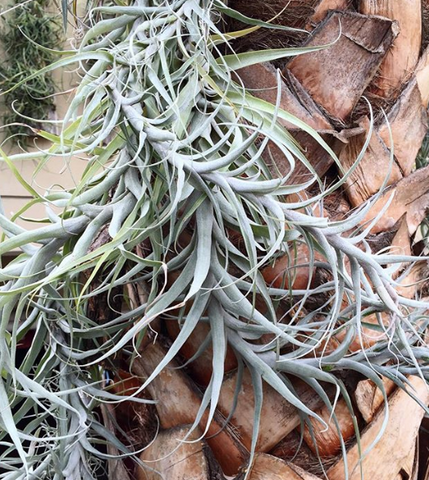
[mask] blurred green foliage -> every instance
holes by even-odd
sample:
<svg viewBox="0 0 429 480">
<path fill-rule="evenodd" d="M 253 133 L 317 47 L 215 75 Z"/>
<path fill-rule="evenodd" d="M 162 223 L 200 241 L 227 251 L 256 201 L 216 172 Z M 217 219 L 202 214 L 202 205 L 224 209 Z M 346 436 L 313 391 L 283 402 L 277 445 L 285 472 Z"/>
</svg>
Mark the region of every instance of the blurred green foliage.
<svg viewBox="0 0 429 480">
<path fill-rule="evenodd" d="M 5 61 L 0 66 L 0 89 L 6 92 L 12 88 L 18 83 L 53 62 L 57 56 L 47 49 L 58 49 L 62 42 L 63 32 L 60 15 L 52 15 L 47 9 L 50 0 L 34 0 L 30 2 L 15 0 L 15 5 L 23 3 L 19 8 L 15 8 L 3 18 L 5 24 L 0 34 L 0 40 L 5 53 Z M 6 107 L 3 122 L 7 127 L 7 136 L 14 136 L 15 140 L 32 135 L 31 130 L 24 124 L 40 128 L 40 121 L 48 119 L 49 115 L 55 108 L 53 95 L 55 91 L 55 85 L 51 73 L 35 77 L 21 85 L 16 89 L 4 95 L 4 102 Z"/>
<path fill-rule="evenodd" d="M 425 167 L 429 165 L 429 132 L 428 132 L 423 142 L 422 146 L 416 159 L 416 167 L 421 168 Z M 424 243 L 427 249 L 429 246 L 429 217 L 427 216 L 423 221 L 421 225 L 421 232 Z"/>
</svg>

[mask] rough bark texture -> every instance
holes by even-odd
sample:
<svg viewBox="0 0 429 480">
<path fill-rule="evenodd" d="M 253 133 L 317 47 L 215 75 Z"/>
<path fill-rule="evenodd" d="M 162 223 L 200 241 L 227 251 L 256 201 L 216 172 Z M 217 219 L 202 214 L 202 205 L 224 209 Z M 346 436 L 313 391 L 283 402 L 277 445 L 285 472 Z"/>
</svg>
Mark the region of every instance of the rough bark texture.
<svg viewBox="0 0 429 480">
<path fill-rule="evenodd" d="M 406 298 L 413 299 L 415 298 L 417 293 L 421 292 L 427 285 L 427 280 L 429 276 L 429 262 L 426 260 L 422 260 L 410 265 L 402 272 L 398 280 L 400 284 L 397 288 L 398 294 Z"/>
<path fill-rule="evenodd" d="M 411 243 L 408 228 L 406 216 L 404 214 L 398 222 L 398 228 L 392 240 L 389 252 L 395 255 L 400 255 L 411 256 L 412 254 Z M 397 278 L 398 274 L 394 274 L 394 278 Z"/>
<path fill-rule="evenodd" d="M 158 433 L 156 440 L 142 453 L 140 458 L 146 467 L 140 467 L 137 476 L 138 480 L 190 480 L 222 480 L 224 478 L 220 470 L 217 466 L 205 441 L 198 440 L 202 432 L 198 429 L 193 431 L 188 437 L 190 426 L 184 426 Z M 185 438 L 187 442 L 182 442 Z"/>
<path fill-rule="evenodd" d="M 332 130 L 332 126 L 328 119 L 325 117 L 315 103 L 308 94 L 295 80 L 294 84 L 290 79 L 290 85 L 295 87 L 294 89 L 290 88 L 284 81 L 284 77 L 280 74 L 278 75 L 277 71 L 273 65 L 269 63 L 264 63 L 247 67 L 237 70 L 237 76 L 249 91 L 255 96 L 276 105 L 278 90 L 280 87 L 281 95 L 279 107 L 283 109 L 316 130 Z M 287 128 L 293 130 L 300 130 L 300 128 L 284 120 L 280 120 L 280 123 Z"/>
<path fill-rule="evenodd" d="M 229 0 L 228 5 L 247 16 L 282 25 L 286 25 L 294 28 L 312 30 L 318 22 L 322 21 L 330 9 L 341 10 L 351 6 L 352 0 L 269 0 L 249 2 L 245 0 Z M 237 51 L 248 49 L 284 47 L 286 45 L 296 45 L 307 39 L 308 35 L 297 31 L 290 32 L 278 30 L 259 29 L 251 34 L 241 38 L 232 43 Z M 228 18 L 228 31 L 234 31 L 248 27 L 248 25 Z"/>
<path fill-rule="evenodd" d="M 419 58 L 422 38 L 422 15 L 421 0 L 402 0 L 398 2 L 397 0 L 361 0 L 360 5 L 360 12 L 364 14 L 382 16 L 398 22 L 400 31 L 392 47 L 381 64 L 376 78 L 373 83 L 371 91 L 380 96 L 391 100 L 399 95 L 403 84 L 406 83 L 413 73 Z"/>
<path fill-rule="evenodd" d="M 268 452 L 283 438 L 295 429 L 301 422 L 298 410 L 288 402 L 271 387 L 264 382 L 263 389 L 263 402 L 260 427 L 257 446 L 257 451 Z M 238 393 L 237 406 L 230 421 L 244 446 L 250 449 L 252 440 L 253 425 L 254 401 L 252 382 L 250 374 L 246 368 L 243 377 L 243 381 Z M 232 409 L 237 381 L 236 375 L 224 380 L 218 407 L 224 416 L 228 416 Z M 295 387 L 297 392 L 301 399 L 309 408 L 313 408 L 319 404 L 320 400 L 312 389 L 302 383 L 296 382 Z"/>
<path fill-rule="evenodd" d="M 341 122 L 346 121 L 355 106 L 377 70 L 398 32 L 398 27 L 396 23 L 380 17 L 369 18 L 365 16 L 349 12 L 334 12 L 315 30 L 307 45 L 311 46 L 332 45 L 322 50 L 295 57 L 287 66 L 287 70 L 292 73 L 320 106 L 331 116 Z"/>
<path fill-rule="evenodd" d="M 423 53 L 416 68 L 416 78 L 419 88 L 422 100 L 422 104 L 425 109 L 427 109 L 429 102 L 429 46 Z"/>
<path fill-rule="evenodd" d="M 299 244 L 292 247 L 288 253 L 274 260 L 273 265 L 265 267 L 261 272 L 267 284 L 276 288 L 289 288 L 299 290 L 304 290 L 310 285 L 314 284 L 316 267 L 310 268 L 310 262 L 325 261 L 327 260 L 316 252 L 312 260 L 308 246 L 304 244 Z"/>
<path fill-rule="evenodd" d="M 273 456 L 265 454 L 258 454 L 255 459 L 252 465 L 249 480 L 319 480 L 318 477 L 308 473 L 303 470 L 285 462 Z M 237 480 L 244 480 L 244 475 L 238 478 Z"/>
<path fill-rule="evenodd" d="M 304 439 L 311 450 L 322 457 L 332 457 L 338 454 L 341 449 L 341 437 L 344 442 L 354 435 L 355 431 L 353 423 L 352 415 L 344 400 L 340 399 L 337 403 L 335 409 L 335 416 L 339 426 L 336 425 L 328 408 L 325 406 L 315 412 L 327 423 L 328 427 L 317 420 L 313 418 L 309 419 L 312 429 L 306 424 L 304 432 Z"/>
<path fill-rule="evenodd" d="M 148 389 L 151 395 L 157 402 L 156 406 L 161 427 L 166 429 L 193 423 L 197 415 L 201 402 L 201 398 L 192 383 L 182 370 L 178 369 L 179 365 L 173 361 L 149 384 Z M 246 460 L 248 455 L 246 450 L 235 437 L 228 427 L 222 429 L 224 423 L 218 415 L 207 430 L 207 441 L 224 472 L 229 475 L 237 474 L 239 468 Z M 165 356 L 165 352 L 159 344 L 155 343 L 145 348 L 143 355 L 133 363 L 133 368 L 136 374 L 144 378 L 151 374 Z M 208 418 L 207 410 L 201 419 L 200 426 L 201 430 L 205 430 Z"/>
<path fill-rule="evenodd" d="M 370 423 L 373 419 L 378 410 L 382 405 L 384 401 L 384 396 L 382 391 L 370 380 L 363 380 L 358 383 L 357 389 L 355 391 L 355 398 L 357 406 L 362 416 L 367 423 Z M 393 381 L 383 377 L 382 379 L 386 395 L 388 395 L 395 389 L 395 385 Z"/>
<path fill-rule="evenodd" d="M 390 185 L 399 181 L 402 177 L 401 171 L 395 161 L 392 161 L 390 152 L 381 138 L 377 130 L 373 130 L 371 135 L 369 144 L 362 159 L 349 176 L 346 183 L 347 187 L 346 192 L 352 206 L 355 207 L 359 206 L 373 195 L 379 191 L 383 184 Z M 348 143 L 342 150 L 339 158 L 345 170 L 348 171 L 355 163 L 363 149 L 368 136 L 370 132 L 369 118 L 363 118 L 359 125 L 364 129 L 364 133 L 350 138 Z"/>
<path fill-rule="evenodd" d="M 371 230 L 372 234 L 387 231 L 392 228 L 401 217 L 406 213 L 407 222 L 410 236 L 413 234 L 421 223 L 429 208 L 429 168 L 429 166 L 418 170 L 412 174 L 398 182 L 393 188 L 387 190 L 382 195 L 375 203 L 366 216 L 363 223 L 370 221 L 378 215 L 387 204 L 392 195 L 393 198 L 387 209 Z"/>
<path fill-rule="evenodd" d="M 285 461 L 295 463 L 293 464 L 306 470 L 310 470 L 312 466 L 317 465 L 318 462 L 313 453 L 302 439 L 301 436 L 300 428 L 298 428 L 292 432 L 274 447 L 269 453 Z"/>
<path fill-rule="evenodd" d="M 351 0 L 321 0 L 318 5 L 314 9 L 314 14 L 310 18 L 307 24 L 306 28 L 310 29 L 325 19 L 330 10 L 345 10 L 352 4 Z"/>
<path fill-rule="evenodd" d="M 392 148 L 392 142 L 395 157 L 404 175 L 407 176 L 411 173 L 415 165 L 415 159 L 420 149 L 427 130 L 427 114 L 422 104 L 422 98 L 417 81 L 413 78 L 398 99 L 390 111 L 387 117 L 388 123 L 384 122 L 378 129 L 380 137 L 389 148 Z"/>
<path fill-rule="evenodd" d="M 389 401 L 389 419 L 387 427 L 382 438 L 363 460 L 362 465 L 364 479 L 390 480 L 396 477 L 402 469 L 414 447 L 414 440 L 417 435 L 420 424 L 424 414 L 424 410 L 416 405 L 415 400 L 410 397 L 407 392 L 398 389 Z M 361 437 L 361 450 L 365 452 L 376 438 L 384 420 L 384 409 L 378 413 L 376 418 L 363 433 Z M 348 450 L 347 458 L 350 480 L 357 480 L 361 478 L 359 463 L 360 456 L 357 444 Z M 413 393 L 427 406 L 429 400 L 429 391 L 425 382 L 416 377 L 411 377 L 410 382 L 414 389 Z M 342 459 L 329 470 L 328 475 L 329 480 L 344 480 L 344 460 Z"/>
</svg>

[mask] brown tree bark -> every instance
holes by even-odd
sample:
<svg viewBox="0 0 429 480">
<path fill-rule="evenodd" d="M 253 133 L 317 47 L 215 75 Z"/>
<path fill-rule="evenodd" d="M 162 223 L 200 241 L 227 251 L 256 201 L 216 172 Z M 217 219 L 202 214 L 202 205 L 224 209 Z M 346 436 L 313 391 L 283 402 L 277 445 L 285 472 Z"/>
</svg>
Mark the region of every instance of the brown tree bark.
<svg viewBox="0 0 429 480">
<path fill-rule="evenodd" d="M 278 458 L 265 454 L 257 454 L 251 467 L 251 472 L 248 480 L 321 480 L 317 477 L 290 463 L 286 463 Z M 237 478 L 237 480 L 243 480 L 244 475 Z"/>
<path fill-rule="evenodd" d="M 194 480 L 224 480 L 224 477 L 211 452 L 205 441 L 199 439 L 201 432 L 198 428 L 188 437 L 186 442 L 181 442 L 187 435 L 190 427 L 189 425 L 167 430 L 159 433 L 157 437 L 141 455 L 140 459 L 144 465 L 140 467 L 138 471 L 137 480 L 187 480 L 191 478 Z"/>
<path fill-rule="evenodd" d="M 344 443 L 355 434 L 355 430 L 353 422 L 353 416 L 344 400 L 340 398 L 335 407 L 335 416 L 338 423 L 338 429 L 333 419 L 330 411 L 325 405 L 315 412 L 327 423 L 328 428 L 323 424 L 314 418 L 310 418 L 311 429 L 307 424 L 304 430 L 304 439 L 311 450 L 317 455 L 321 457 L 334 457 L 341 451 L 341 438 Z"/>
<path fill-rule="evenodd" d="M 387 427 L 381 439 L 363 460 L 362 467 L 365 478 L 376 478 L 380 480 L 391 480 L 400 472 L 415 447 L 414 441 L 417 435 L 420 424 L 424 414 L 424 410 L 416 405 L 415 400 L 405 391 L 397 390 L 389 401 L 389 419 Z M 377 437 L 384 419 L 384 410 L 382 410 L 361 436 L 361 448 L 364 453 Z M 357 444 L 348 450 L 347 459 L 350 480 L 357 480 L 361 478 L 360 465 L 360 454 Z M 425 406 L 429 403 L 429 392 L 427 384 L 417 377 L 410 377 L 411 386 L 415 388 L 413 392 Z M 328 472 L 328 480 L 344 480 L 344 460 L 340 459 Z"/>
<path fill-rule="evenodd" d="M 201 397 L 198 391 L 191 381 L 179 367 L 178 362 L 172 361 L 148 386 L 149 393 L 157 401 L 156 406 L 161 428 L 167 429 L 194 423 L 201 403 Z M 223 420 L 218 414 L 207 430 L 207 441 L 224 472 L 229 475 L 237 474 L 240 466 L 247 460 L 248 453 L 230 428 L 224 425 Z M 145 348 L 142 356 L 133 362 L 133 369 L 136 374 L 143 379 L 147 378 L 161 362 L 165 355 L 165 351 L 158 342 Z M 205 431 L 208 419 L 207 410 L 200 421 L 200 430 Z"/>
<path fill-rule="evenodd" d="M 335 12 L 328 15 L 326 19 L 315 31 L 306 45 L 311 46 L 332 45 L 328 48 L 295 57 L 287 66 L 287 70 L 292 73 L 312 97 L 317 104 L 334 119 L 341 123 L 346 121 L 383 60 L 388 50 L 399 32 L 396 23 L 381 17 L 369 17 L 350 12 Z"/>
<path fill-rule="evenodd" d="M 362 416 L 367 423 L 370 423 L 373 419 L 378 410 L 383 405 L 384 397 L 382 392 L 371 380 L 361 380 L 359 383 L 355 392 L 355 398 L 357 406 Z M 389 395 L 395 388 L 394 382 L 384 377 L 382 379 L 386 395 Z"/>
<path fill-rule="evenodd" d="M 268 452 L 282 439 L 295 429 L 301 422 L 299 411 L 265 382 L 263 388 L 263 402 L 257 447 L 258 452 Z M 231 418 L 230 423 L 238 434 L 244 446 L 250 451 L 254 426 L 253 417 L 255 407 L 253 389 L 250 372 L 246 369 L 243 375 L 243 381 L 238 393 L 237 406 Z M 238 377 L 234 375 L 224 381 L 218 407 L 225 418 L 231 413 L 234 400 L 234 394 Z M 301 382 L 295 382 L 294 386 L 302 401 L 310 408 L 314 408 L 320 405 L 320 400 L 313 390 Z"/>
<path fill-rule="evenodd" d="M 421 0 L 402 0 L 399 2 L 395 0 L 360 0 L 360 12 L 367 15 L 376 15 L 388 18 L 398 22 L 400 31 L 392 47 L 380 66 L 379 70 L 371 88 L 372 92 L 390 101 L 398 96 L 402 87 L 412 75 L 419 59 L 422 37 L 422 7 Z"/>
</svg>

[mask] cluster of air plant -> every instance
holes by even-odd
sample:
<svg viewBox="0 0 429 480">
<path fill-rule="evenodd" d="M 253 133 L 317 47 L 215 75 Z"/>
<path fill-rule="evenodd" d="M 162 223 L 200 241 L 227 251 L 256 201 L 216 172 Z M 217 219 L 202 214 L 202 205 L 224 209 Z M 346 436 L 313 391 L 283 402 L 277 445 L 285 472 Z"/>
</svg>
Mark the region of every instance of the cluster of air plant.
<svg viewBox="0 0 429 480">
<path fill-rule="evenodd" d="M 218 401 L 223 375 L 223 361 L 228 343 L 252 373 L 256 403 L 254 443 L 255 448 L 262 397 L 262 382 L 266 382 L 303 413 L 303 419 L 318 415 L 303 403 L 286 378 L 289 373 L 309 384 L 332 410 L 332 405 L 322 385 L 331 383 L 351 408 L 351 401 L 342 381 L 343 373 L 353 371 L 373 380 L 382 390 L 381 373 L 405 389 L 408 373 L 428 378 L 429 354 L 421 339 L 428 322 L 423 314 L 428 304 L 397 295 L 391 274 L 399 264 L 415 258 L 372 253 L 364 239 L 371 226 L 362 231 L 359 225 L 369 208 L 366 204 L 345 221 L 333 222 L 314 215 L 311 206 L 343 183 L 350 171 L 339 182 L 312 199 L 285 203 L 285 196 L 302 192 L 319 178 L 298 185 L 287 183 L 297 161 L 312 167 L 292 137 L 278 122 L 280 118 L 308 132 L 336 158 L 318 134 L 284 110 L 251 96 L 235 79 L 234 72 L 239 67 L 305 53 L 305 48 L 270 50 L 237 54 L 227 49 L 229 39 L 269 25 L 238 15 L 219 0 L 147 1 L 106 3 L 95 9 L 98 20 L 89 28 L 77 51 L 62 52 L 62 59 L 27 78 L 28 82 L 53 69 L 79 63 L 82 77 L 63 122 L 61 135 L 38 132 L 52 144 L 49 150 L 1 158 L 15 170 L 14 161 L 35 157 L 43 166 L 53 154 L 73 163 L 73 156 L 86 156 L 88 165 L 77 187 L 69 191 L 49 191 L 42 195 L 18 177 L 34 197 L 31 204 L 46 204 L 47 217 L 39 228 L 27 231 L 0 212 L 0 225 L 6 237 L 0 244 L 0 255 L 19 248 L 21 252 L 13 262 L 0 269 L 0 355 L 1 479 L 47 478 L 51 479 L 96 478 L 98 465 L 109 457 L 102 444 L 114 445 L 124 457 L 135 455 L 101 421 L 96 409 L 102 404 L 127 400 L 146 402 L 134 394 L 120 397 L 103 388 L 103 368 L 114 369 L 117 354 L 130 366 L 153 320 L 166 314 L 181 323 L 181 332 L 164 359 L 142 389 L 169 363 L 200 321 L 210 324 L 215 369 L 200 408 L 210 407 L 209 423 Z M 324 257 L 319 265 L 329 272 L 330 280 L 313 288 L 311 278 L 306 289 L 272 288 L 265 281 L 260 270 L 280 254 L 292 255 L 297 244 L 308 245 L 311 268 Z M 352 354 L 350 344 L 359 335 L 368 315 L 387 313 L 391 322 L 372 326 L 385 334 L 375 346 Z M 268 142 L 274 142 L 290 162 L 291 174 L 279 179 L 271 176 L 261 156 Z M 148 287 L 147 303 L 125 307 L 127 286 L 144 282 Z M 104 294 L 113 309 L 103 323 L 89 314 L 90 304 Z M 222 34 L 222 15 L 231 15 L 250 24 L 248 30 Z M 35 338 L 24 360 L 17 368 L 17 345 L 31 328 Z M 333 352 L 325 355 L 323 346 L 340 332 L 346 333 Z M 313 311 L 306 311 L 304 302 L 321 293 L 326 300 Z M 278 320 L 276 310 L 280 301 L 292 308 Z M 192 232 L 188 244 L 179 241 L 184 231 Z M 112 307 L 121 297 L 122 309 Z"/>
<path fill-rule="evenodd" d="M 15 0 L 14 4 L 2 18 L 5 24 L 0 35 L 0 41 L 5 52 L 6 60 L 0 67 L 0 90 L 9 91 L 4 98 L 6 112 L 3 118 L 3 124 L 7 126 L 7 136 L 14 136 L 15 141 L 25 139 L 32 132 L 26 124 L 39 127 L 46 121 L 55 108 L 54 103 L 55 83 L 50 73 L 35 76 L 30 80 L 22 83 L 27 77 L 49 65 L 55 60 L 56 56 L 51 49 L 59 47 L 62 37 L 61 16 L 50 14 L 47 9 L 51 0 L 34 0 L 27 2 L 20 0 Z M 12 88 L 17 84 L 21 85 L 17 88 Z"/>
</svg>

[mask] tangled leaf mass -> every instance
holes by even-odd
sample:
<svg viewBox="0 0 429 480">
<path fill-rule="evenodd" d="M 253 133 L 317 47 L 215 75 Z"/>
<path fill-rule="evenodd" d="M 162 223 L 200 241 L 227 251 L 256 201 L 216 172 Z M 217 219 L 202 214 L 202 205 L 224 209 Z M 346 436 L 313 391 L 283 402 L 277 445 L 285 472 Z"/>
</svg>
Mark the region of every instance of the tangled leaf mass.
<svg viewBox="0 0 429 480">
<path fill-rule="evenodd" d="M 384 391 L 379 375 L 390 377 L 404 389 L 408 373 L 428 378 L 429 354 L 422 339 L 427 325 L 426 303 L 401 297 L 396 292 L 391 267 L 416 258 L 371 253 L 360 225 L 370 205 L 365 205 L 346 220 L 337 223 L 315 216 L 311 206 L 343 183 L 349 173 L 315 198 L 286 203 L 284 197 L 295 193 L 294 199 L 318 178 L 299 185 L 287 183 L 297 161 L 312 167 L 291 136 L 277 121 L 281 118 L 304 129 L 334 156 L 317 133 L 277 106 L 252 97 L 233 76 L 239 66 L 305 53 L 305 48 L 281 49 L 235 55 L 222 32 L 221 14 L 232 14 L 220 0 L 175 0 L 163 3 L 152 0 L 127 6 L 107 5 L 94 9 L 94 20 L 77 51 L 69 52 L 42 72 L 78 63 L 83 74 L 58 136 L 40 132 L 52 144 L 48 150 L 2 158 L 10 164 L 24 158 L 37 158 L 42 166 L 53 154 L 73 163 L 72 156 L 86 156 L 88 164 L 79 184 L 71 191 L 49 191 L 40 196 L 28 185 L 36 203 L 46 204 L 47 218 L 38 229 L 26 231 L 0 212 L 0 225 L 6 236 L 0 244 L 0 255 L 20 248 L 19 256 L 0 270 L 0 352 L 1 478 L 11 480 L 29 478 L 73 479 L 78 471 L 82 478 L 93 479 L 108 456 L 103 444 L 112 443 L 124 457 L 135 454 L 104 426 L 96 410 L 102 402 L 147 401 L 135 395 L 118 396 L 103 388 L 103 369 L 114 369 L 118 354 L 130 366 L 148 332 L 151 322 L 163 315 L 180 322 L 182 331 L 162 363 L 142 388 L 175 356 L 199 321 L 210 324 L 215 368 L 200 408 L 217 405 L 223 374 L 223 361 L 228 343 L 253 374 L 255 398 L 262 400 L 262 378 L 305 415 L 318 416 L 300 401 L 284 374 L 303 379 L 333 409 L 322 385 L 332 383 L 352 408 L 341 372 L 354 371 L 374 381 Z M 316 264 L 315 251 L 325 259 L 320 265 L 331 275 L 324 284 L 302 290 L 269 287 L 259 271 L 282 253 L 292 256 L 298 244 L 307 244 L 310 254 L 310 272 Z M 349 348 L 369 314 L 389 314 L 390 322 L 376 327 L 385 334 L 373 347 L 350 353 Z M 269 141 L 275 143 L 290 162 L 291 171 L 285 178 L 272 178 L 261 156 Z M 103 323 L 88 314 L 90 304 L 103 295 L 112 309 Z M 126 299 L 127 285 L 146 285 L 147 303 L 135 306 Z M 30 329 L 35 329 L 33 344 L 18 369 L 17 345 Z M 323 347 L 340 332 L 345 332 L 337 349 L 325 355 Z M 305 308 L 307 299 L 321 295 L 325 300 L 312 311 Z M 278 319 L 277 305 L 288 305 L 288 312 Z M 107 232 L 107 241 L 98 245 L 94 239 Z M 259 423 L 260 403 L 256 401 L 255 424 Z M 189 242 L 182 242 L 184 232 L 190 233 Z M 112 308 L 120 297 L 122 308 Z"/>
</svg>

